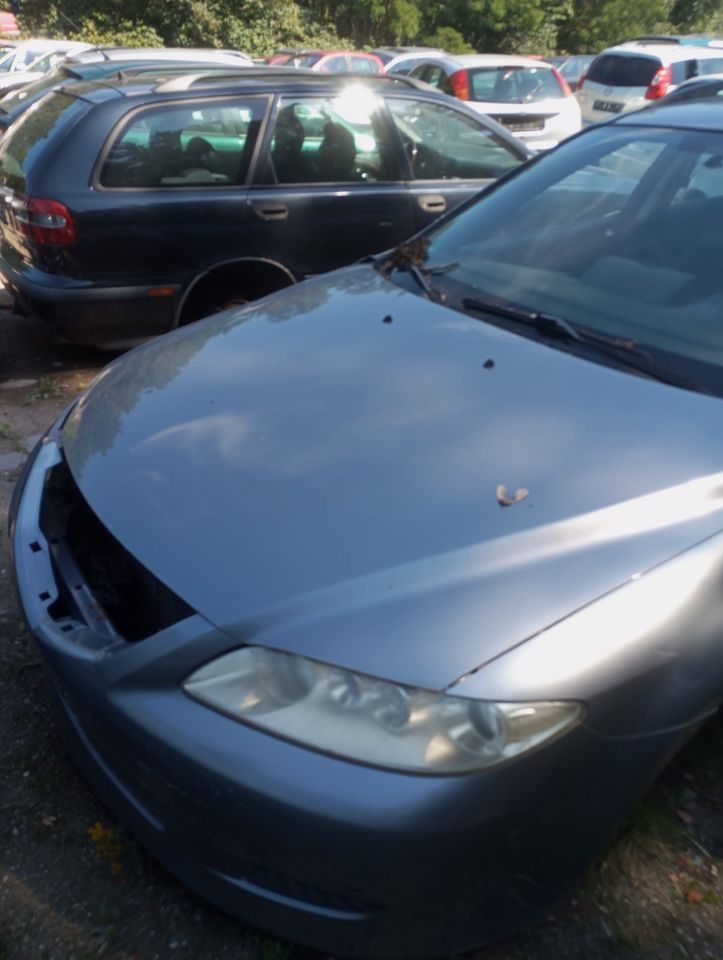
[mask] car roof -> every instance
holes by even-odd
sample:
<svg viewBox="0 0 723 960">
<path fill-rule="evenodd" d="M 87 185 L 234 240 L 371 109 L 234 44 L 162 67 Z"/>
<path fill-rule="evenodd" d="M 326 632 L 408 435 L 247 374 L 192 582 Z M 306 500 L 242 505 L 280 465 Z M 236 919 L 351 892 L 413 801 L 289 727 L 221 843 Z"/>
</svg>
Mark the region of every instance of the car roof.
<svg viewBox="0 0 723 960">
<path fill-rule="evenodd" d="M 441 61 L 467 68 L 475 67 L 514 66 L 520 66 L 539 67 L 543 69 L 552 69 L 552 65 L 542 59 L 515 55 L 493 54 L 469 54 L 453 55 L 445 54 L 438 56 L 430 55 L 429 60 Z"/>
<path fill-rule="evenodd" d="M 66 59 L 71 63 L 87 64 L 110 60 L 139 60 L 143 59 L 185 61 L 191 62 L 216 60 L 231 65 L 253 62 L 248 55 L 240 51 L 211 48 L 152 47 L 144 48 L 106 47 L 91 47 Z"/>
<path fill-rule="evenodd" d="M 444 51 L 432 51 L 426 50 L 424 51 L 412 51 L 402 54 L 396 55 L 386 61 L 384 65 L 387 72 L 400 64 L 416 64 L 422 62 L 431 62 L 437 57 L 445 57 Z"/>
<path fill-rule="evenodd" d="M 720 58 L 723 54 L 720 47 L 685 44 L 638 41 L 629 41 L 603 50 L 600 55 L 624 55 L 632 53 L 638 56 L 648 56 L 659 60 L 665 63 L 670 63 L 682 60 Z"/>
<path fill-rule="evenodd" d="M 712 98 L 703 100 L 666 104 L 664 97 L 654 105 L 640 110 L 623 114 L 611 121 L 611 125 L 636 125 L 706 131 L 723 131 L 723 101 Z"/>
<path fill-rule="evenodd" d="M 109 89 L 115 89 L 119 95 L 130 97 L 160 95 L 232 95 L 244 92 L 249 94 L 287 91 L 328 92 L 336 94 L 340 88 L 351 84 L 367 86 L 378 90 L 391 89 L 395 84 L 398 90 L 405 87 L 446 100 L 446 95 L 433 91 L 428 85 L 404 76 L 377 74 L 373 75 L 346 73 L 321 73 L 302 68 L 241 65 L 219 75 L 219 71 L 193 71 L 168 77 L 108 77 L 84 83 L 72 84 L 63 88 L 65 93 L 93 102 L 107 99 Z"/>
<path fill-rule="evenodd" d="M 684 81 L 675 88 L 678 90 L 694 86 L 698 86 L 703 87 L 709 85 L 719 85 L 723 80 L 723 72 L 715 72 L 717 73 L 706 74 L 690 78 Z"/>
</svg>

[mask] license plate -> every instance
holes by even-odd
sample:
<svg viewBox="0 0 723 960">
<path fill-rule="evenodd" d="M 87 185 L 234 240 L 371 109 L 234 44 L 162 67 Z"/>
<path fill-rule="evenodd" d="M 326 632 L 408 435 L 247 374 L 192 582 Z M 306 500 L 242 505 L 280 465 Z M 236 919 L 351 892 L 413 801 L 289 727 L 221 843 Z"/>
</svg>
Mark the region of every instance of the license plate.
<svg viewBox="0 0 723 960">
<path fill-rule="evenodd" d="M 538 131 L 544 129 L 544 119 L 518 120 L 511 119 L 505 122 L 505 126 L 511 131 L 515 132 L 528 131 Z"/>
<path fill-rule="evenodd" d="M 616 114 L 621 112 L 623 108 L 623 104 L 608 101 L 596 100 L 593 105 L 593 110 Z"/>
</svg>

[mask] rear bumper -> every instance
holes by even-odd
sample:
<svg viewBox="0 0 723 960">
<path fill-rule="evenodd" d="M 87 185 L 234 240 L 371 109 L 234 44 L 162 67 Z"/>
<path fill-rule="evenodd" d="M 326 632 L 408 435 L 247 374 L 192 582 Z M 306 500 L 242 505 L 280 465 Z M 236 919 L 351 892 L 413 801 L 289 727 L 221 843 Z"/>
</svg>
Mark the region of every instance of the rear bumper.
<svg viewBox="0 0 723 960">
<path fill-rule="evenodd" d="M 180 284 L 100 286 L 71 278 L 42 273 L 36 269 L 17 269 L 4 258 L 0 258 L 0 273 L 5 284 L 25 310 L 46 320 L 61 338 L 86 345 L 114 349 L 125 349 L 151 337 L 167 332 L 175 326 L 182 289 Z M 161 296 L 157 291 L 162 288 L 165 292 Z"/>
</svg>

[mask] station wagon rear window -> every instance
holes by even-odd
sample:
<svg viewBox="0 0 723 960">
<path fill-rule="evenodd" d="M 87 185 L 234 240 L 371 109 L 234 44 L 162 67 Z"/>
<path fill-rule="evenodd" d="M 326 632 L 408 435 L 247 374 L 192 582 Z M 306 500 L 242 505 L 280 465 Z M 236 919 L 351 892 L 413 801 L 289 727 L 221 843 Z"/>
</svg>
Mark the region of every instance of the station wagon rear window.
<svg viewBox="0 0 723 960">
<path fill-rule="evenodd" d="M 42 102 L 42 109 L 28 110 L 20 117 L 0 142 L 0 182 L 3 186 L 15 191 L 24 192 L 28 174 L 34 162 L 44 150 L 49 140 L 56 138 L 83 113 L 89 109 L 89 103 L 59 92 L 48 95 Z"/>
<path fill-rule="evenodd" d="M 260 97 L 246 97 L 226 101 L 163 104 L 134 114 L 115 137 L 108 150 L 100 172 L 100 182 L 103 187 L 124 188 L 208 187 L 244 183 L 267 101 Z"/>
</svg>

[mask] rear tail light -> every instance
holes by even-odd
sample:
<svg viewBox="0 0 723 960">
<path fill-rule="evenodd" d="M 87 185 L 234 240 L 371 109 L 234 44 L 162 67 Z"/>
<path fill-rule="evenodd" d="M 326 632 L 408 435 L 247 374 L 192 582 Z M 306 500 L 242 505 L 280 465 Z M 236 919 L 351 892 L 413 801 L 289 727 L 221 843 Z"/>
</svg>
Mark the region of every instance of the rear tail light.
<svg viewBox="0 0 723 960">
<path fill-rule="evenodd" d="M 564 96 L 570 96 L 572 92 L 567 82 L 557 69 L 553 67 L 552 72 L 562 89 Z"/>
<path fill-rule="evenodd" d="M 77 242 L 77 229 L 71 213 L 65 205 L 55 200 L 17 195 L 11 202 L 12 215 L 18 231 L 41 245 L 71 245 Z"/>
<path fill-rule="evenodd" d="M 463 69 L 454 73 L 448 78 L 451 86 L 453 95 L 458 99 L 467 101 L 470 99 L 469 76 L 467 70 Z"/>
<path fill-rule="evenodd" d="M 672 79 L 670 67 L 661 67 L 654 76 L 645 94 L 645 99 L 650 100 L 655 100 L 664 97 L 668 92 Z"/>
<path fill-rule="evenodd" d="M 582 89 L 583 84 L 586 79 L 587 75 L 586 73 L 583 73 L 577 83 L 576 88 L 576 92 Z"/>
</svg>

